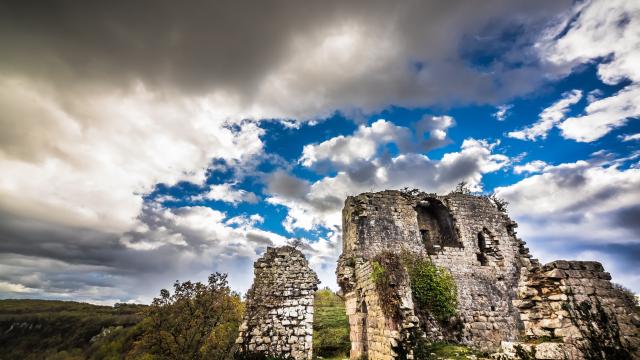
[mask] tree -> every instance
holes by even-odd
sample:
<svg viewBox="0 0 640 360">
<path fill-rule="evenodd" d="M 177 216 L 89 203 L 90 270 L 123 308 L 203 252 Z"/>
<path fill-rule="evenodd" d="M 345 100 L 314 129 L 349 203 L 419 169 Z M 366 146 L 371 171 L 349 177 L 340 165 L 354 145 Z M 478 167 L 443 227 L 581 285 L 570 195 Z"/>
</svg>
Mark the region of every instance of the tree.
<svg viewBox="0 0 640 360">
<path fill-rule="evenodd" d="M 469 185 L 466 181 L 462 181 L 458 183 L 455 188 L 452 192 L 454 193 L 458 193 L 468 195 L 472 192 Z"/>
<path fill-rule="evenodd" d="M 159 297 L 155 298 L 147 311 L 146 324 L 147 328 L 142 343 L 148 352 L 162 359 L 224 359 L 230 356 L 236 339 L 243 312 L 243 306 L 239 295 L 231 291 L 229 287 L 226 274 L 215 273 L 209 276 L 207 284 L 188 281 L 182 283 L 175 281 L 173 295 L 167 289 L 161 289 Z"/>
</svg>

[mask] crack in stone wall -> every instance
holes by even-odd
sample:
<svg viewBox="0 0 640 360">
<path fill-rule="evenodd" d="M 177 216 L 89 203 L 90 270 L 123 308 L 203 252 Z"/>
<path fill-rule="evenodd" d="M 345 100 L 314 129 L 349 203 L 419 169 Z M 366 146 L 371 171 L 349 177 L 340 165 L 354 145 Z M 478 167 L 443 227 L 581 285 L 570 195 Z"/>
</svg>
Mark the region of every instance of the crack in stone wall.
<svg viewBox="0 0 640 360">
<path fill-rule="evenodd" d="M 259 353 L 280 358 L 303 359 L 312 359 L 313 309 L 314 295 L 319 283 L 317 275 L 310 269 L 307 261 L 300 251 L 290 246 L 276 248 L 268 247 L 264 256 L 255 262 L 254 267 L 255 278 L 252 286 L 247 295 L 246 311 L 237 342 L 240 354 Z"/>
</svg>

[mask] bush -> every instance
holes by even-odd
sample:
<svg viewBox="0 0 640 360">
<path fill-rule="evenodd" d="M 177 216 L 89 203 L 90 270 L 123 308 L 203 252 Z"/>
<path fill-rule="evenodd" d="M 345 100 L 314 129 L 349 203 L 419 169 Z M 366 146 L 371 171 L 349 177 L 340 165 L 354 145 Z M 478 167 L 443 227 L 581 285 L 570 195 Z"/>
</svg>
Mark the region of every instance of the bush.
<svg viewBox="0 0 640 360">
<path fill-rule="evenodd" d="M 398 291 L 398 286 L 406 283 L 406 271 L 398 256 L 390 252 L 383 252 L 376 256 L 372 263 L 372 279 L 375 285 L 377 293 L 380 299 L 380 305 L 384 315 L 397 321 L 401 321 L 400 303 L 401 305 L 401 297 Z"/>
<path fill-rule="evenodd" d="M 618 292 L 620 296 L 624 301 L 626 305 L 633 309 L 639 306 L 640 306 L 638 299 L 635 294 L 634 292 L 622 285 L 621 284 L 613 283 L 613 286 L 614 290 Z"/>
<path fill-rule="evenodd" d="M 143 344 L 146 351 L 161 358 L 180 359 L 226 359 L 231 352 L 238 334 L 238 330 L 243 314 L 243 307 L 239 295 L 231 291 L 228 285 L 226 274 L 215 273 L 209 276 L 208 284 L 187 282 L 174 284 L 174 295 L 165 289 L 161 290 L 161 296 L 154 299 L 147 311 L 147 328 L 143 337 Z"/>
<path fill-rule="evenodd" d="M 429 259 L 416 256 L 405 252 L 400 256 L 390 252 L 382 252 L 372 262 L 372 279 L 376 286 L 376 290 L 379 295 L 382 309 L 386 316 L 399 320 L 401 315 L 399 310 L 402 299 L 396 288 L 400 285 L 407 282 L 407 274 L 411 284 L 412 295 L 418 310 L 426 311 L 436 319 L 442 322 L 447 321 L 457 313 L 458 300 L 457 295 L 457 287 L 452 275 L 445 269 L 434 265 Z"/>
<path fill-rule="evenodd" d="M 430 260 L 414 257 L 408 262 L 409 266 L 408 270 L 411 283 L 412 293 L 415 302 L 419 309 L 427 310 L 435 319 L 442 321 L 446 321 L 456 314 L 458 304 L 456 284 L 452 276 L 446 269 L 434 265 Z"/>
</svg>

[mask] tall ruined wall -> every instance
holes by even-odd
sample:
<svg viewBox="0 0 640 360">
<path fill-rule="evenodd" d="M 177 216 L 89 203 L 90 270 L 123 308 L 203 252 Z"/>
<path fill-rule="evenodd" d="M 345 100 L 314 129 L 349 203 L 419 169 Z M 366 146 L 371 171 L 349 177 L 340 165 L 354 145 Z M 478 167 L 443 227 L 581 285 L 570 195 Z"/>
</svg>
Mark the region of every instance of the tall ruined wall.
<svg viewBox="0 0 640 360">
<path fill-rule="evenodd" d="M 618 305 L 621 299 L 613 291 L 608 276 L 597 263 L 571 262 L 557 262 L 541 267 L 515 233 L 516 224 L 488 198 L 457 193 L 441 196 L 416 192 L 384 191 L 376 193 L 366 193 L 347 198 L 343 212 L 343 253 L 338 260 L 337 279 L 345 297 L 351 329 L 352 359 L 367 355 L 369 359 L 396 359 L 402 353 L 411 355 L 411 332 L 420 325 L 428 338 L 454 340 L 488 351 L 499 350 L 503 345 L 529 339 L 541 344 L 538 358 L 562 359 L 564 354 L 559 355 L 558 346 L 546 341 L 549 336 L 570 342 L 576 329 L 561 308 L 570 297 L 568 291 L 574 291 L 576 300 L 587 294 L 597 295 L 608 310 L 615 314 L 625 346 L 637 344 L 638 320 L 628 306 Z M 430 258 L 433 263 L 446 269 L 452 274 L 458 289 L 458 314 L 461 325 L 461 332 L 451 332 L 435 323 L 418 324 L 413 307 L 410 284 L 397 284 L 396 289 L 403 298 L 403 319 L 396 320 L 387 317 L 380 310 L 379 301 L 371 275 L 371 263 L 376 256 L 387 251 L 398 253 L 406 251 Z M 563 274 L 562 280 L 549 276 Z M 580 358 L 573 353 L 572 358 Z"/>
<path fill-rule="evenodd" d="M 312 359 L 313 307 L 314 296 L 319 281 L 315 273 L 309 268 L 307 260 L 301 252 L 289 246 L 277 248 L 268 247 L 264 256 L 255 262 L 254 267 L 255 278 L 252 286 L 247 295 L 246 311 L 237 342 L 239 346 L 239 352 L 250 353 L 257 352 L 282 358 L 307 359 Z"/>
<path fill-rule="evenodd" d="M 352 276 L 353 267 L 348 266 L 349 259 L 358 258 L 369 260 L 384 251 L 400 252 L 404 250 L 430 257 L 435 264 L 447 268 L 453 276 L 458 286 L 459 312 L 462 322 L 462 341 L 482 348 L 493 349 L 499 347 L 501 341 L 514 340 L 518 333 L 518 312 L 510 302 L 516 298 L 516 289 L 524 268 L 525 273 L 531 263 L 522 242 L 516 238 L 512 228 L 516 225 L 488 199 L 462 194 L 453 194 L 443 197 L 421 193 L 412 195 L 396 191 L 385 191 L 378 193 L 367 193 L 347 199 L 343 213 L 343 253 L 339 262 L 338 280 L 348 298 L 359 298 L 351 302 L 367 302 L 368 293 L 354 291 L 362 281 Z M 386 339 L 386 343 L 392 343 L 391 339 Z M 376 346 L 377 340 L 369 346 Z"/>
</svg>

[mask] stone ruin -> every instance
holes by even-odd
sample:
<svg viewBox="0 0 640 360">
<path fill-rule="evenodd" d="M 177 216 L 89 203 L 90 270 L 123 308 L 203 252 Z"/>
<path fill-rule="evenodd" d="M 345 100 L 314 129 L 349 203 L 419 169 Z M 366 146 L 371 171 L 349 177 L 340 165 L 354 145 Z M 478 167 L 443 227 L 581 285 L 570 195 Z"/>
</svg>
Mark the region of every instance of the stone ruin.
<svg viewBox="0 0 640 360">
<path fill-rule="evenodd" d="M 312 359 L 313 307 L 314 295 L 319 283 L 317 276 L 309 267 L 308 262 L 300 251 L 290 246 L 275 248 L 268 247 L 265 255 L 254 263 L 254 282 L 247 294 L 245 315 L 237 341 L 238 353 L 248 355 L 256 353 L 286 359 Z"/>
<path fill-rule="evenodd" d="M 337 278 L 346 307 L 350 327 L 351 359 L 412 359 L 416 342 L 421 338 L 465 344 L 489 352 L 501 352 L 500 359 L 513 358 L 515 345 L 534 352 L 536 359 L 584 359 L 585 329 L 593 324 L 577 315 L 578 304 L 588 299 L 595 308 L 603 309 L 615 325 L 614 339 L 623 347 L 632 350 L 632 359 L 640 359 L 640 318 L 633 308 L 612 285 L 610 276 L 599 263 L 586 261 L 556 261 L 543 266 L 531 256 L 523 241 L 516 236 L 516 223 L 490 198 L 458 193 L 441 196 L 413 191 L 384 191 L 347 197 L 343 211 L 343 252 L 338 261 Z M 290 246 L 268 249 L 266 254 L 254 264 L 255 280 L 247 295 L 247 308 L 237 341 L 239 354 L 257 353 L 279 358 L 312 359 L 313 311 L 314 294 L 319 281 L 301 252 Z M 427 259 L 450 272 L 457 286 L 458 307 L 455 319 L 446 323 L 427 317 L 414 306 L 410 279 L 393 285 L 399 299 L 397 316 L 387 316 L 373 277 L 373 263 L 378 255 L 408 253 Z"/>
<path fill-rule="evenodd" d="M 425 337 L 430 340 L 443 340 L 466 344 L 489 352 L 502 351 L 509 353 L 517 343 L 527 350 L 535 349 L 537 359 L 582 359 L 583 330 L 587 325 L 568 307 L 587 299 L 600 304 L 613 319 L 619 331 L 616 335 L 622 346 L 631 349 L 638 349 L 640 319 L 633 309 L 612 286 L 609 275 L 598 262 L 572 261 L 556 261 L 543 266 L 530 256 L 524 242 L 515 235 L 516 224 L 489 198 L 457 193 L 441 196 L 413 191 L 385 191 L 376 193 L 366 193 L 347 198 L 343 211 L 343 252 L 339 259 L 336 273 L 346 304 L 350 327 L 351 359 L 412 359 L 416 338 Z M 410 282 L 396 284 L 395 289 L 400 300 L 400 319 L 386 316 L 372 276 L 372 260 L 384 252 L 409 252 L 417 256 L 430 258 L 433 263 L 448 270 L 456 281 L 458 300 L 457 326 L 452 331 L 451 326 L 427 319 L 421 321 L 414 306 Z M 634 350 L 634 359 L 640 358 Z"/>
</svg>

